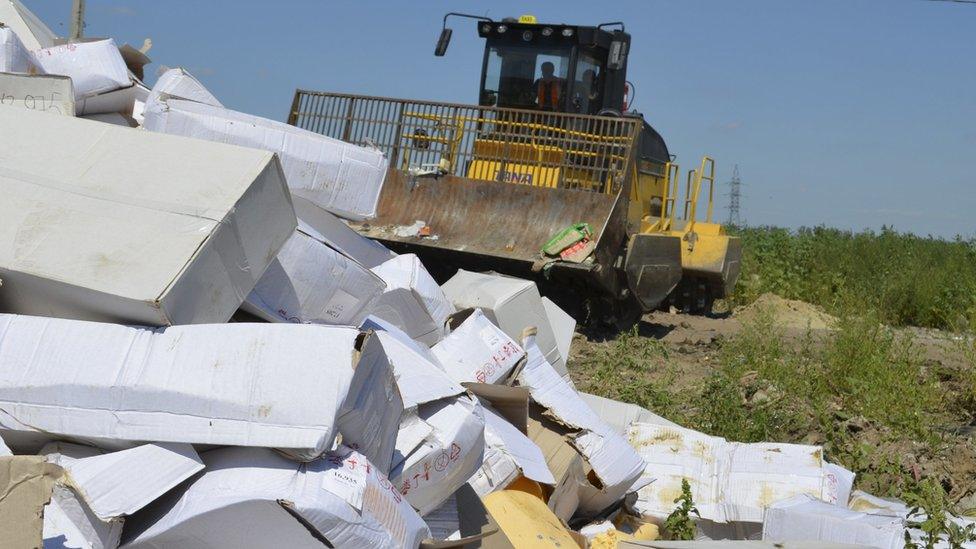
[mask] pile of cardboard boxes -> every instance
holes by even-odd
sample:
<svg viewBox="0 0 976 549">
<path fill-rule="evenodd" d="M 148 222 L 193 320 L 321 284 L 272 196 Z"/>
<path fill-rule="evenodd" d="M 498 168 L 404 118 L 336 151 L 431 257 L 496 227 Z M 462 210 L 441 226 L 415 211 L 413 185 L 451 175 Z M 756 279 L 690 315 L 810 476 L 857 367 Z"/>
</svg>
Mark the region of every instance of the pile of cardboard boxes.
<svg viewBox="0 0 976 549">
<path fill-rule="evenodd" d="M 16 0 L 0 0 L 0 405 L 0 532 L 4 547 L 573 547 L 652 546 L 686 479 L 692 486 L 700 537 L 714 539 L 817 540 L 899 547 L 908 509 L 852 490 L 853 474 L 824 460 L 822 448 L 787 444 L 739 444 L 682 428 L 638 407 L 577 392 L 566 371 L 576 322 L 525 280 L 463 270 L 439 286 L 415 255 L 398 255 L 350 229 L 343 220 L 373 217 L 389 163 L 382 153 L 229 109 L 184 69 L 168 69 L 151 89 L 141 82 L 146 53 L 107 39 L 68 44 L 58 38 Z"/>
</svg>

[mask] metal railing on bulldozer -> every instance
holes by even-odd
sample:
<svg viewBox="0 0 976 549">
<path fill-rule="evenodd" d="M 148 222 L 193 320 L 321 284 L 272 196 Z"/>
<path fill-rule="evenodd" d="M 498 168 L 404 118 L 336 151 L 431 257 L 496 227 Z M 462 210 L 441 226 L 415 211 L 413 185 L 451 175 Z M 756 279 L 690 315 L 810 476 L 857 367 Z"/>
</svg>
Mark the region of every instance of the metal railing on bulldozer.
<svg viewBox="0 0 976 549">
<path fill-rule="evenodd" d="M 642 122 L 637 118 L 581 115 L 542 111 L 479 106 L 297 90 L 288 119 L 289 124 L 351 143 L 379 148 L 390 158 L 391 166 L 416 175 L 448 174 L 468 178 L 542 187 L 573 189 L 612 194 L 620 190 L 632 161 Z"/>
</svg>

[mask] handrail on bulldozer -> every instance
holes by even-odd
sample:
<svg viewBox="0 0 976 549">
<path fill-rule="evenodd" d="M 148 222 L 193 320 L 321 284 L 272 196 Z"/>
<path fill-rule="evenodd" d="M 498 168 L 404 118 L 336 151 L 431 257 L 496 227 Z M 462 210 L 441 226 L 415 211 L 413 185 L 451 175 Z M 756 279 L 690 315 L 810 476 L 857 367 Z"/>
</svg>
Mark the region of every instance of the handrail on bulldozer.
<svg viewBox="0 0 976 549">
<path fill-rule="evenodd" d="M 713 223 L 714 181 L 715 162 L 710 156 L 703 156 L 700 169 L 688 171 L 686 183 L 686 197 L 684 211 L 684 218 L 688 221 L 687 230 L 692 231 L 697 219 L 697 206 L 704 181 L 708 181 L 708 201 L 706 215 L 706 223 Z"/>
<path fill-rule="evenodd" d="M 675 205 L 677 194 L 677 181 L 680 175 L 680 168 L 677 163 L 667 162 L 665 166 L 664 173 L 665 180 L 663 186 L 664 194 L 661 207 L 659 227 L 663 229 L 673 227 L 676 213 Z"/>
</svg>

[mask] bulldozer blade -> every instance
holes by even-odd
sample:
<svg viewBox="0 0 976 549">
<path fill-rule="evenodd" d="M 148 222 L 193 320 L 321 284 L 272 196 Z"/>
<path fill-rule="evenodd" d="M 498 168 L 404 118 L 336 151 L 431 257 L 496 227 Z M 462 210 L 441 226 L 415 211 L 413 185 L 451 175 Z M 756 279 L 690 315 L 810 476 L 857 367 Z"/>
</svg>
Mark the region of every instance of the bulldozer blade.
<svg viewBox="0 0 976 549">
<path fill-rule="evenodd" d="M 398 252 L 410 252 L 431 259 L 428 266 L 435 278 L 450 276 L 456 268 L 489 269 L 517 276 L 539 278 L 539 269 L 543 261 L 541 247 L 554 235 L 574 223 L 589 223 L 596 246 L 590 259 L 582 263 L 556 262 L 545 270 L 548 278 L 590 279 L 603 293 L 612 294 L 618 291 L 613 265 L 626 241 L 625 204 L 619 196 L 577 190 L 545 188 L 516 184 L 472 179 L 448 175 L 437 177 L 415 177 L 398 170 L 390 169 L 379 200 L 377 217 L 369 221 L 351 224 L 360 232 L 387 245 Z M 410 234 L 402 229 L 422 220 L 429 229 L 429 234 Z M 453 270 L 437 273 L 441 263 L 452 265 Z"/>
</svg>

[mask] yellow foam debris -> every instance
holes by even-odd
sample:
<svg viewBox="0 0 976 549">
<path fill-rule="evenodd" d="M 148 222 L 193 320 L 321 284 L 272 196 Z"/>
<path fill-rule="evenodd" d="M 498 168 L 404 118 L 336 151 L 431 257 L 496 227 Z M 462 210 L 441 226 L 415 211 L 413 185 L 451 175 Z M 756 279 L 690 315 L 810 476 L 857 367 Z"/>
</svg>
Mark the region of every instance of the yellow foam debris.
<svg viewBox="0 0 976 549">
<path fill-rule="evenodd" d="M 541 499 L 527 492 L 506 489 L 486 495 L 482 501 L 501 531 L 506 535 L 514 547 L 526 547 L 575 549 L 578 545 L 568 530 Z"/>
<path fill-rule="evenodd" d="M 644 523 L 632 534 L 628 534 L 624 532 L 614 529 L 603 532 L 591 539 L 589 549 L 617 549 L 619 541 L 652 541 L 657 539 L 659 535 L 659 531 L 657 525 L 648 523 Z"/>
</svg>

